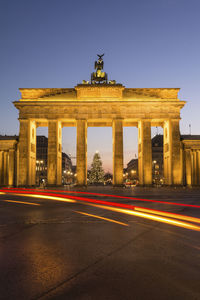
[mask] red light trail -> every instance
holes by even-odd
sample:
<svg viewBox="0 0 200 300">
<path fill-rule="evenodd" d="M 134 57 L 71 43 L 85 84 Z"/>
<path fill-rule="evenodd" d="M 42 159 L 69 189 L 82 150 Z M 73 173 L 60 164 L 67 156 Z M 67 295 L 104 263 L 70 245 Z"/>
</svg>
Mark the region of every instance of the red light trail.
<svg viewBox="0 0 200 300">
<path fill-rule="evenodd" d="M 163 204 L 180 206 L 187 207 L 200 208 L 200 205 L 190 204 L 179 203 L 173 202 L 162 201 L 156 200 L 139 198 L 124 196 L 115 195 L 109 194 L 105 194 L 88 192 L 70 191 L 63 191 L 59 190 L 59 193 L 77 194 L 90 195 L 98 196 L 115 198 L 132 200 L 146 202 L 158 203 Z M 24 189 L 8 188 L 4 188 L 0 191 L 11 190 L 25 191 L 23 190 L 30 191 L 34 192 L 33 191 L 37 193 L 37 191 L 42 192 L 48 192 L 57 193 L 58 191 L 58 190 L 54 190 L 36 189 Z M 107 200 L 106 203 L 108 203 Z M 69 196 L 72 197 L 74 196 Z"/>
<path fill-rule="evenodd" d="M 177 226 L 195 230 L 200 231 L 200 227 L 196 225 L 192 225 L 192 224 L 181 221 L 173 220 L 174 219 L 184 220 L 195 223 L 200 223 L 200 219 L 188 216 L 157 210 L 138 206 L 134 206 L 129 204 L 125 204 L 94 199 L 90 198 L 80 197 L 69 195 L 64 195 L 64 193 L 56 193 L 59 191 L 53 190 L 46 190 L 40 191 L 33 189 L 18 189 L 4 189 L 0 190 L 0 193 L 5 194 L 9 194 L 32 197 L 59 201 L 70 202 L 77 202 L 73 200 L 77 200 L 81 203 L 88 203 L 88 205 L 92 205 L 97 207 L 106 209 L 111 210 L 115 212 L 120 212 L 124 214 L 130 214 L 135 216 L 166 223 Z M 121 196 L 115 198 L 124 198 L 122 196 Z M 106 195 L 104 194 L 97 194 L 100 195 Z M 88 194 L 85 191 L 84 194 Z M 94 195 L 94 193 L 90 193 L 90 194 Z M 165 218 L 170 217 L 172 218 Z M 95 215 L 92 216 L 95 217 Z"/>
</svg>

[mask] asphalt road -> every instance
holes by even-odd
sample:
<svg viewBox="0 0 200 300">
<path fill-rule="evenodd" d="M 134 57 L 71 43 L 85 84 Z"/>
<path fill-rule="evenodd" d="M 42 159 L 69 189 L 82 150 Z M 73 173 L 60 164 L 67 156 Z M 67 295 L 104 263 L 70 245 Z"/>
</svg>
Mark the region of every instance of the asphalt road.
<svg viewBox="0 0 200 300">
<path fill-rule="evenodd" d="M 200 231 L 196 229 L 189 229 L 170 223 L 163 223 L 163 219 L 146 219 L 145 215 L 133 215 L 125 213 L 126 208 L 119 205 L 133 205 L 193 217 L 200 219 L 200 189 L 144 189 L 140 188 L 128 189 L 97 188 L 93 187 L 79 191 L 137 197 L 156 200 L 161 202 L 151 202 L 97 195 L 63 194 L 63 201 L 43 195 L 43 198 L 30 197 L 17 191 L 13 194 L 0 194 L 0 299 L 82 299 L 86 300 L 93 299 L 139 299 L 164 299 L 200 299 Z M 173 202 L 194 205 L 199 205 L 199 207 L 178 206 L 170 204 L 166 204 L 162 202 Z M 70 196 L 88 197 L 87 201 L 74 199 L 68 200 Z M 188 223 L 200 228 L 200 224 L 188 221 Z M 115 204 L 108 206 L 103 202 L 98 201 L 112 202 Z M 61 197 L 53 195 L 57 198 Z"/>
</svg>

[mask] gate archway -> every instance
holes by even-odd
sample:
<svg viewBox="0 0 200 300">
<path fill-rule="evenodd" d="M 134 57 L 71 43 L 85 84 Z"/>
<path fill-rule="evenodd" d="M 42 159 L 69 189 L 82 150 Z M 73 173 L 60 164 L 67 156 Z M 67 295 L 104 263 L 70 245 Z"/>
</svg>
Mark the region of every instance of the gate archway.
<svg viewBox="0 0 200 300">
<path fill-rule="evenodd" d="M 19 185 L 35 185 L 35 163 L 36 137 L 35 133 L 38 126 L 48 126 L 48 174 L 47 176 L 49 185 L 60 185 L 62 176 L 61 160 L 62 148 L 62 127 L 67 126 L 76 126 L 77 130 L 77 181 L 79 185 L 87 185 L 87 126 L 108 126 L 112 127 L 113 153 L 113 175 L 114 185 L 121 185 L 123 182 L 123 126 L 134 126 L 138 127 L 138 138 L 139 180 L 141 185 L 150 185 L 152 181 L 151 127 L 152 126 L 162 126 L 164 134 L 164 171 L 165 183 L 169 185 L 177 185 L 182 184 L 182 174 L 180 150 L 180 133 L 179 129 L 180 111 L 186 102 L 178 100 L 178 95 L 179 89 L 171 88 L 146 89 L 126 88 L 122 85 L 113 83 L 94 84 L 80 84 L 73 88 L 37 89 L 20 89 L 21 95 L 21 100 L 13 102 L 15 106 L 19 111 L 20 130 L 19 139 Z"/>
</svg>

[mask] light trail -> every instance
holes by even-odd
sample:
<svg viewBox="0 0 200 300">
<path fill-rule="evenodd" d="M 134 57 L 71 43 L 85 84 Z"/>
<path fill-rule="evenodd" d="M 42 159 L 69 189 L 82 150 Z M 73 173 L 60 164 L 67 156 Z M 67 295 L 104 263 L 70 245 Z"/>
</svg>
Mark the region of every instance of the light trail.
<svg viewBox="0 0 200 300">
<path fill-rule="evenodd" d="M 199 223 L 200 223 L 200 219 L 198 218 L 182 215 L 168 212 L 164 212 L 159 210 L 158 211 L 156 210 L 148 209 L 140 207 L 135 207 L 134 210 L 144 212 L 150 213 L 149 212 L 154 214 L 159 215 L 165 216 L 177 219 L 185 220 L 190 222 Z"/>
<path fill-rule="evenodd" d="M 26 194 L 27 195 L 21 194 L 16 194 L 14 195 L 29 197 L 44 199 L 55 200 L 53 201 L 68 202 L 75 203 L 76 201 L 71 199 L 58 197 L 49 196 L 47 195 L 48 196 L 42 195 Z"/>
<path fill-rule="evenodd" d="M 22 194 L 16 194 L 15 191 L 8 191 L 13 194 L 22 196 L 38 198 L 47 199 L 66 202 L 76 202 L 74 199 L 78 200 L 84 203 L 86 202 L 96 204 L 102 204 L 96 206 L 100 207 L 119 212 L 125 213 L 134 215 L 149 219 L 166 223 L 182 227 L 190 229 L 198 230 L 199 232 L 200 227 L 194 225 L 189 223 L 166 218 L 162 218 L 161 216 L 165 216 L 170 217 L 176 219 L 185 220 L 191 222 L 200 223 L 200 219 L 173 213 L 165 212 L 158 210 L 135 206 L 127 204 L 118 203 L 99 200 L 88 198 L 73 196 L 70 195 L 70 198 L 65 197 L 63 198 L 63 194 L 56 194 L 46 193 L 42 192 L 42 193 L 31 194 L 27 191 L 21 191 Z"/>
<path fill-rule="evenodd" d="M 128 224 L 121 222 L 111 219 L 103 217 L 96 215 L 85 213 L 86 212 L 74 211 L 77 213 L 88 216 L 104 220 L 115 223 L 121 225 L 125 226 L 129 226 Z"/>
<path fill-rule="evenodd" d="M 192 222 L 200 223 L 200 219 L 173 213 L 165 212 L 160 210 L 156 210 L 148 208 L 141 207 L 128 204 L 117 203 L 113 202 L 98 200 L 90 198 L 72 196 L 68 196 L 70 197 L 77 200 L 87 202 L 98 204 L 107 205 L 123 208 L 127 208 L 128 209 L 146 212 L 169 217 L 178 219 L 185 220 Z M 22 194 L 16 194 L 22 196 L 24 196 L 25 193 L 25 195 L 29 197 L 33 197 L 47 199 L 61 201 L 68 202 L 72 202 L 75 201 L 66 197 L 62 199 L 63 194 L 41 193 L 39 195 L 38 191 L 37 194 L 30 194 L 30 192 L 26 190 L 24 190 L 20 192 L 24 193 Z M 15 191 L 11 191 L 9 192 L 14 194 L 16 190 Z M 57 195 L 57 197 L 54 196 Z"/>
<path fill-rule="evenodd" d="M 3 192 L 0 192 L 1 195 L 5 195 L 7 193 Z"/>
<path fill-rule="evenodd" d="M 133 215 L 137 217 L 141 217 L 147 219 L 148 219 L 159 222 L 165 223 L 179 227 L 182 227 L 188 229 L 194 230 L 196 231 L 200 231 L 200 226 L 195 225 L 185 222 L 181 221 L 177 221 L 169 218 L 163 217 L 161 217 L 145 213 L 123 209 L 113 207 L 109 207 L 100 205 L 94 205 L 93 203 L 93 206 L 104 209 L 109 210 L 120 213 L 131 215 Z"/>
<path fill-rule="evenodd" d="M 37 189 L 25 189 L 27 190 L 37 192 L 37 191 L 59 193 L 78 194 L 93 195 L 107 197 L 123 199 L 127 199 L 135 201 L 149 202 L 156 203 L 171 205 L 181 206 L 185 207 L 189 207 L 200 208 L 200 205 L 190 204 L 179 203 L 173 202 L 164 201 L 147 199 L 132 197 L 116 195 L 108 194 L 104 194 L 88 192 L 70 191 L 53 190 Z M 10 188 L 9 189 L 10 190 L 14 190 L 16 189 Z M 7 190 L 8 188 L 3 188 L 5 191 L 5 189 Z M 24 190 L 22 189 L 21 189 L 22 191 Z"/>
<path fill-rule="evenodd" d="M 20 204 L 31 205 L 39 206 L 41 205 L 37 203 L 27 202 L 18 201 L 10 200 L 4 200 L 4 202 L 8 202 Z"/>
<path fill-rule="evenodd" d="M 31 195 L 32 197 L 36 197 L 37 196 L 39 198 L 50 199 L 60 201 L 69 202 L 73 202 L 73 200 L 77 200 L 94 203 L 108 205 L 110 205 L 125 208 L 133 209 L 134 207 L 134 206 L 127 204 L 118 203 L 105 201 L 88 198 L 73 196 L 66 196 L 62 194 L 48 193 L 40 192 L 35 192 L 34 194 L 30 194 L 30 192 L 26 190 L 17 190 L 13 191 L 7 191 L 7 193 L 11 193 L 11 194 L 23 196 L 27 196 L 27 197 Z M 62 199 L 64 200 L 61 200 Z"/>
</svg>

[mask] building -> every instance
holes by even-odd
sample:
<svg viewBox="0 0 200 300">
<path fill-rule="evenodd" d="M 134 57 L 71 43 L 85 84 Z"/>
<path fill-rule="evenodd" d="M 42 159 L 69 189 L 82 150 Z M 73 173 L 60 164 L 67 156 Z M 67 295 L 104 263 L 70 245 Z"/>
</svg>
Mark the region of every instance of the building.
<svg viewBox="0 0 200 300">
<path fill-rule="evenodd" d="M 127 169 L 126 167 L 124 174 L 125 181 L 134 183 L 134 184 L 138 183 L 139 178 L 138 175 L 138 160 L 139 159 L 135 158 L 131 160 L 130 160 L 127 165 Z"/>
<path fill-rule="evenodd" d="M 45 136 L 37 136 L 36 139 L 36 183 L 37 185 L 41 183 L 42 182 L 47 182 L 47 176 L 48 156 L 48 138 Z M 62 184 L 66 184 L 67 183 L 72 182 L 72 163 L 71 159 L 66 153 L 62 152 Z"/>
<path fill-rule="evenodd" d="M 163 163 L 163 135 L 158 134 L 152 138 L 152 180 L 153 184 L 158 184 L 156 185 L 163 184 L 164 184 Z"/>
<path fill-rule="evenodd" d="M 19 164 L 18 166 L 19 160 L 19 145 L 18 136 L 14 136 L 0 135 L 0 186 L 13 186 L 17 184 L 18 178 Z"/>
<path fill-rule="evenodd" d="M 72 171 L 72 163 L 71 159 L 66 153 L 62 152 L 62 170 Z"/>
<path fill-rule="evenodd" d="M 181 151 L 181 168 L 183 172 L 183 177 L 182 179 L 183 185 L 190 185 L 194 186 L 196 185 L 200 185 L 200 135 L 180 135 Z M 158 134 L 152 138 L 152 184 L 165 184 L 164 170 L 163 153 L 163 135 Z M 124 174 L 126 179 L 131 180 L 137 182 L 138 180 L 138 159 L 133 159 L 128 162 L 127 167 Z"/>
<path fill-rule="evenodd" d="M 19 145 L 19 185 L 35 185 L 35 179 L 34 173 L 36 154 L 35 156 L 36 133 L 36 128 L 45 126 L 48 127 L 48 150 L 49 154 L 48 161 L 47 180 L 49 185 L 61 185 L 62 181 L 62 127 L 75 126 L 77 130 L 76 148 L 77 184 L 81 186 L 87 185 L 87 128 L 100 126 L 105 127 L 112 127 L 113 159 L 113 184 L 120 187 L 123 183 L 123 126 L 138 127 L 138 169 L 139 181 L 141 185 L 152 185 L 152 163 L 151 130 L 151 126 L 162 126 L 164 133 L 164 166 L 165 180 L 167 185 L 182 185 L 182 181 L 180 132 L 179 127 L 181 110 L 187 102 L 179 99 L 179 88 L 128 88 L 112 79 L 109 81 L 107 73 L 102 71 L 104 65 L 102 56 L 101 54 L 95 64 L 95 72 L 92 72 L 90 81 L 85 80 L 73 87 L 67 88 L 20 88 L 21 98 L 13 103 L 19 112 L 20 132 Z"/>
<path fill-rule="evenodd" d="M 183 171 L 183 185 L 195 186 L 199 186 L 200 184 L 200 135 L 181 135 L 181 147 L 182 163 L 181 167 Z"/>
<path fill-rule="evenodd" d="M 182 185 L 195 186 L 200 185 L 200 135 L 180 135 L 180 155 L 181 157 L 180 166 L 182 174 Z M 18 136 L 4 136 L 0 135 L 0 186 L 18 186 L 19 184 L 19 140 Z M 156 135 L 152 140 L 152 183 L 158 184 L 162 183 L 165 184 L 163 156 L 164 149 L 163 148 L 163 135 Z M 46 180 L 48 168 L 47 169 L 48 161 L 48 138 L 44 136 L 37 136 L 36 159 L 35 176 L 36 174 L 36 185 L 43 179 Z M 76 180 L 76 166 L 72 166 L 71 158 L 66 154 L 62 152 L 62 183 L 74 183 Z M 125 179 L 132 180 L 137 183 L 139 179 L 138 172 L 138 159 L 134 158 L 128 163 L 126 169 L 124 169 L 124 175 Z"/>
<path fill-rule="evenodd" d="M 45 136 L 37 136 L 36 139 L 36 185 L 38 185 L 42 182 L 47 182 L 47 173 L 48 155 L 48 138 Z"/>
<path fill-rule="evenodd" d="M 62 152 L 62 183 L 65 184 L 70 184 L 74 182 L 74 174 L 72 168 L 72 163 L 71 159 L 67 154 Z"/>
<path fill-rule="evenodd" d="M 156 135 L 156 136 L 152 138 L 151 143 L 152 141 L 152 183 L 154 184 L 158 184 L 163 183 L 163 135 Z M 138 160 L 139 159 L 135 158 L 128 162 L 125 175 L 124 177 L 129 180 L 133 181 L 133 183 L 138 183 L 139 178 L 138 173 Z"/>
<path fill-rule="evenodd" d="M 19 137 L 15 135 L 15 136 L 0 135 L 0 186 L 17 186 L 17 179 L 19 167 Z M 48 155 L 48 138 L 45 136 L 36 136 L 36 166 L 35 171 L 36 181 L 36 185 L 38 185 L 42 182 L 47 182 L 47 177 Z M 74 177 L 74 173 L 72 173 L 72 163 L 71 159 L 67 154 L 62 152 L 62 173 L 64 174 L 65 180 L 62 182 L 65 183 L 68 181 L 73 182 L 72 178 Z"/>
<path fill-rule="evenodd" d="M 85 80 L 81 84 L 68 88 L 20 88 L 21 95 L 19 100 L 13 102 L 14 106 L 18 109 L 20 126 L 18 147 L 19 151 L 16 186 L 34 186 L 36 182 L 36 128 L 41 127 L 48 127 L 48 157 L 47 180 L 48 185 L 62 185 L 62 127 L 75 126 L 77 130 L 76 148 L 77 184 L 81 186 L 87 185 L 87 128 L 100 126 L 105 127 L 112 127 L 113 159 L 113 186 L 121 186 L 123 182 L 123 126 L 138 127 L 138 169 L 139 185 L 144 186 L 151 185 L 156 176 L 162 173 L 156 159 L 154 173 L 152 175 L 152 152 L 151 127 L 159 126 L 163 127 L 163 161 L 164 185 L 200 185 L 200 140 L 181 140 L 179 127 L 181 110 L 187 102 L 179 99 L 179 88 L 128 88 L 114 80 L 108 80 L 107 72 L 102 72 L 103 66 L 103 55 L 99 55 L 99 59 L 95 63 L 95 71 L 91 75 L 91 81 Z M 6 176 L 7 169 L 1 167 L 2 177 Z"/>
</svg>

